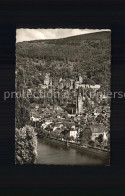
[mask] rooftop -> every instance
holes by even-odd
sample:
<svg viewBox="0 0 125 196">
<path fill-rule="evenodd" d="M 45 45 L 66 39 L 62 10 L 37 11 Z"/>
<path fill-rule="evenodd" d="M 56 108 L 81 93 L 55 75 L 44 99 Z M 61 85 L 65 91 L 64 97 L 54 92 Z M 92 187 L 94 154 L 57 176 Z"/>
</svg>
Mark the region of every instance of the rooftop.
<svg viewBox="0 0 125 196">
<path fill-rule="evenodd" d="M 100 123 L 96 124 L 98 123 L 91 125 L 90 127 L 92 131 L 92 133 L 104 133 L 102 132 L 106 131 L 106 127 L 102 124 L 98 124 Z"/>
</svg>

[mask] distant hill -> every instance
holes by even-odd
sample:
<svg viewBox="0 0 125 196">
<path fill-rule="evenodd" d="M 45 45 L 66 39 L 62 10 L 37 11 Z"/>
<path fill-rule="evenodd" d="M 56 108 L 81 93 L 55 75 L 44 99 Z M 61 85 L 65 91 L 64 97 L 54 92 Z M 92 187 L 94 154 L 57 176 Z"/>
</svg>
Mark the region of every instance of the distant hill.
<svg viewBox="0 0 125 196">
<path fill-rule="evenodd" d="M 83 40 L 95 40 L 100 39 L 98 40 L 106 39 L 110 39 L 111 35 L 111 32 L 109 31 L 103 31 L 99 32 L 92 33 L 77 35 L 63 38 L 55 39 L 50 39 L 46 40 L 48 39 L 42 40 L 44 39 L 40 40 L 37 40 L 29 41 L 17 42 L 19 43 L 17 44 L 26 42 L 31 43 L 38 43 L 42 42 L 40 43 L 44 42 L 52 44 L 54 43 L 55 44 L 59 44 L 57 43 L 63 44 L 67 44 L 71 41 L 73 42 L 77 40 L 77 42 L 79 42 Z"/>
</svg>

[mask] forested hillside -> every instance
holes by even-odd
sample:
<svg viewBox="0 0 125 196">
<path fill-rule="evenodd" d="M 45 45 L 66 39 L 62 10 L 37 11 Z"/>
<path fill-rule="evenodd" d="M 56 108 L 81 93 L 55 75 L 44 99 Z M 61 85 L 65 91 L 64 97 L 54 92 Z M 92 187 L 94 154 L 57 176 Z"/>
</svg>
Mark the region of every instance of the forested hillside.
<svg viewBox="0 0 125 196">
<path fill-rule="evenodd" d="M 28 41 L 16 43 L 16 91 L 19 91 L 23 89 L 33 88 L 37 88 L 39 84 L 43 83 L 44 78 L 46 72 L 50 72 L 50 76 L 54 79 L 62 77 L 63 78 L 75 78 L 80 72 L 82 76 L 86 72 L 89 80 L 93 82 L 91 83 L 101 84 L 104 90 L 110 90 L 110 80 L 111 74 L 110 70 L 111 66 L 111 34 L 108 30 L 103 32 L 93 33 L 75 36 L 70 37 L 61 39 L 47 40 L 42 40 Z M 21 120 L 16 119 L 16 123 L 21 127 L 27 124 L 29 118 L 28 111 L 29 100 L 25 100 L 21 98 L 16 101 L 17 106 L 16 112 L 16 116 L 22 116 Z"/>
<path fill-rule="evenodd" d="M 109 31 L 105 32 L 93 33 L 75 36 L 70 37 L 61 39 L 49 40 L 43 40 L 29 41 L 21 42 L 16 44 L 16 64 L 18 70 L 24 68 L 24 72 L 25 72 L 28 79 L 29 79 L 27 85 L 30 86 L 33 82 L 33 85 L 37 85 L 38 83 L 42 82 L 45 74 L 45 72 L 50 72 L 52 77 L 56 78 L 57 77 L 62 77 L 64 78 L 69 77 L 74 78 L 79 72 L 81 73 L 87 72 L 88 77 L 96 83 L 103 84 L 104 88 L 110 88 L 110 63 L 111 53 L 110 55 L 111 47 L 111 36 Z"/>
</svg>

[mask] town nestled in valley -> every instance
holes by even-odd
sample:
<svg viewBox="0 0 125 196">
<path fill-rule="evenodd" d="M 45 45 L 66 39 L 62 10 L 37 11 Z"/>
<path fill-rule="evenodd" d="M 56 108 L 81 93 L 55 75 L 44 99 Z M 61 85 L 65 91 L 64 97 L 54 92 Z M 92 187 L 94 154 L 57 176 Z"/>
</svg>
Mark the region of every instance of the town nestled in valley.
<svg viewBox="0 0 125 196">
<path fill-rule="evenodd" d="M 54 40 L 40 40 L 17 43 L 16 66 L 16 93 L 23 93 L 24 97 L 16 97 L 16 131 L 23 134 L 25 131 L 25 139 L 26 141 L 26 133 L 28 129 L 31 135 L 31 130 L 33 130 L 37 141 L 33 144 L 37 146 L 32 160 L 32 163 L 36 163 L 35 157 L 35 152 L 39 156 L 38 141 L 43 143 L 43 145 L 50 145 L 51 149 L 54 146 L 62 146 L 65 150 L 72 148 L 78 151 L 89 154 L 88 156 L 94 156 L 100 159 L 106 159 L 106 162 L 101 162 L 101 164 L 109 165 L 110 150 L 110 111 L 111 101 L 107 94 L 110 90 L 110 31 L 105 32 L 93 33 Z M 23 158 L 23 153 L 27 156 L 26 151 L 22 153 L 21 149 L 18 145 L 19 139 L 16 135 L 16 163 L 27 163 Z M 38 163 L 44 163 L 43 159 L 42 162 L 38 161 Z M 25 142 L 24 140 L 21 146 L 23 146 Z M 81 156 L 84 160 L 84 155 Z"/>
<path fill-rule="evenodd" d="M 102 93 L 99 89 L 102 87 L 98 84 L 92 85 L 87 83 L 87 78 L 86 73 L 83 78 L 80 73 L 77 79 L 75 80 L 68 78 L 66 80 L 61 78 L 59 80 L 53 81 L 50 75 L 50 73 L 46 73 L 44 83 L 40 84 L 39 91 L 39 98 L 42 92 L 42 104 L 31 104 L 31 115 L 30 119 L 32 126 L 33 126 L 39 129 L 38 132 L 44 135 L 51 137 L 58 138 L 64 140 L 68 140 L 72 142 L 76 142 L 81 143 L 85 145 L 89 144 L 93 146 L 109 149 L 110 144 L 109 140 L 110 130 L 110 102 L 109 98 L 102 94 Z M 30 97 L 32 97 L 34 89 L 28 89 Z M 89 93 L 93 93 L 95 97 L 90 98 Z M 59 105 L 56 100 L 56 99 L 59 99 Z M 84 92 L 88 95 L 84 96 L 83 93 Z M 50 98 L 46 96 L 51 94 Z M 96 100 L 97 96 L 99 98 Z"/>
</svg>

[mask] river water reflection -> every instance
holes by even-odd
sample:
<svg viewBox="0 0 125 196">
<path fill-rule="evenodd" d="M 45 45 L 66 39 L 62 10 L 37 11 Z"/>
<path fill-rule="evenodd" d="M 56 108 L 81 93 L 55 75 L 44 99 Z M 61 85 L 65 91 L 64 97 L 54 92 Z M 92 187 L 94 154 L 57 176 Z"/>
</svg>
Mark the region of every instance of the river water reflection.
<svg viewBox="0 0 125 196">
<path fill-rule="evenodd" d="M 103 160 L 97 159 L 99 158 L 93 157 L 91 156 L 86 153 L 81 152 L 76 149 L 68 148 L 68 149 L 65 147 L 59 147 L 61 146 L 54 144 L 49 143 L 51 142 L 47 142 L 41 139 L 38 139 L 38 143 L 37 150 L 38 153 L 37 160 L 36 164 L 46 164 L 63 165 L 106 165 Z"/>
</svg>

